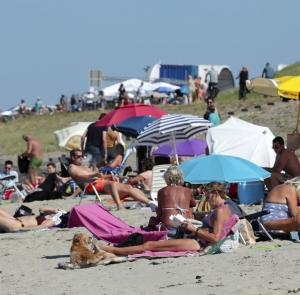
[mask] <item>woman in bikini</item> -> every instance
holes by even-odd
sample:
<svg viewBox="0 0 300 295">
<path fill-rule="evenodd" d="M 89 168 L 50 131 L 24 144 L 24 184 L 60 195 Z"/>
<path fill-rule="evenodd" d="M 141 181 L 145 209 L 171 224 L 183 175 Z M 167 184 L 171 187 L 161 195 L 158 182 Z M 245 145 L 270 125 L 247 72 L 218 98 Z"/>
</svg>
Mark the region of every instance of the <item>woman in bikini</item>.
<svg viewBox="0 0 300 295">
<path fill-rule="evenodd" d="M 45 208 L 40 208 L 40 214 L 36 216 L 36 215 L 23 216 L 19 217 L 14 217 L 9 214 L 0 208 L 0 231 L 5 232 L 12 232 L 28 230 L 33 229 L 38 229 L 50 227 L 56 225 L 56 218 L 52 218 L 61 210 L 57 209 Z"/>
<path fill-rule="evenodd" d="M 225 203 L 224 197 L 226 193 L 226 188 L 225 184 L 217 183 L 209 183 L 206 188 L 206 196 L 210 204 L 213 209 L 211 213 L 209 214 L 207 228 L 196 227 L 186 220 L 181 227 L 192 234 L 193 238 L 180 239 L 153 241 L 147 242 L 141 245 L 121 248 L 102 244 L 98 244 L 98 247 L 108 252 L 118 255 L 128 255 L 142 253 L 145 251 L 196 251 L 201 250 L 203 244 L 207 245 L 216 243 L 230 234 L 232 226 L 237 222 L 237 216 L 231 214 L 229 207 Z"/>
<path fill-rule="evenodd" d="M 158 226 L 160 230 L 161 229 L 167 229 L 171 235 L 175 234 L 176 230 L 176 226 L 173 221 L 171 221 L 169 217 L 172 215 L 180 214 L 186 218 L 192 218 L 192 208 L 197 204 L 193 197 L 191 189 L 184 187 L 183 186 L 184 181 L 182 173 L 177 165 L 171 165 L 167 170 L 164 175 L 165 183 L 166 181 L 167 186 L 159 190 L 157 196 L 158 206 L 156 210 L 158 216 L 150 218 L 149 223 L 149 227 L 154 227 Z"/>
<path fill-rule="evenodd" d="M 263 210 L 266 210 L 270 212 L 269 214 L 262 216 L 261 220 L 267 229 L 274 230 L 282 230 L 286 232 L 295 231 L 300 230 L 300 207 L 298 206 L 300 199 L 300 177 L 296 177 L 286 181 L 284 184 L 276 185 L 269 193 L 264 201 Z"/>
</svg>

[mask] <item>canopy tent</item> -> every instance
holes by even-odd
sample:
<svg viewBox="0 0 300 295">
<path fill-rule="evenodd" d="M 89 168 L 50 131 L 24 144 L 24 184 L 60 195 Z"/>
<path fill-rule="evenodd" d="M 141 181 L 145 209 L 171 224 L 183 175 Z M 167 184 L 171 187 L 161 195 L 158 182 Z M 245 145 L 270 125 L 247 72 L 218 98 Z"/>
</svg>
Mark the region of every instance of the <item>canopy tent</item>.
<svg viewBox="0 0 300 295">
<path fill-rule="evenodd" d="M 272 148 L 272 141 L 275 137 L 269 128 L 253 124 L 232 116 L 227 121 L 220 125 L 209 129 L 206 138 L 210 154 L 219 154 L 235 156 L 248 160 L 262 167 L 273 167 L 276 155 Z"/>
<path fill-rule="evenodd" d="M 123 84 L 127 93 L 136 93 L 142 82 L 143 82 L 143 88 L 146 93 L 152 91 L 158 87 L 150 83 L 142 81 L 143 80 L 137 79 L 131 79 L 124 81 L 121 83 L 117 83 L 107 87 L 101 90 L 104 92 L 104 96 L 107 97 L 118 96 L 119 92 L 120 91 L 118 91 L 121 84 Z"/>
</svg>

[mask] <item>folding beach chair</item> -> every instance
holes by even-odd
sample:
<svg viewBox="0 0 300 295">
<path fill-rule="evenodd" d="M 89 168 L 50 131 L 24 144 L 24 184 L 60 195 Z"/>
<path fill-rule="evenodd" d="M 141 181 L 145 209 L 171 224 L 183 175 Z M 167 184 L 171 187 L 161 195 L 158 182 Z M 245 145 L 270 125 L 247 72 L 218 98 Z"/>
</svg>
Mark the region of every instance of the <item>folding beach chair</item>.
<svg viewBox="0 0 300 295">
<path fill-rule="evenodd" d="M 68 172 L 68 167 L 70 163 L 70 160 L 65 155 L 61 155 L 63 156 L 58 158 L 61 166 L 62 176 L 63 174 L 65 178 L 66 177 L 70 176 Z M 80 184 L 74 180 L 74 181 L 76 184 L 81 190 L 81 192 L 79 196 L 80 198 L 79 204 L 81 203 L 83 198 L 85 195 L 89 195 L 90 194 L 86 192 L 87 187 L 89 184 L 84 185 Z M 94 185 L 91 183 L 90 185 L 92 186 L 95 196 L 97 202 L 97 200 L 101 203 L 102 203 L 102 199 L 99 193 L 96 189 Z"/>
<path fill-rule="evenodd" d="M 150 194 L 151 198 L 153 201 L 157 201 L 157 194 L 159 190 L 167 185 L 165 181 L 163 176 L 166 171 L 170 166 L 170 164 L 165 164 L 161 165 L 155 165 L 152 170 L 153 175 L 152 176 L 152 186 Z"/>
<path fill-rule="evenodd" d="M 0 189 L 1 193 L 4 193 L 6 189 L 13 188 L 14 190 L 22 199 L 23 201 L 25 198 L 25 196 L 21 191 L 13 180 L 15 179 L 15 176 L 12 175 L 8 176 L 0 178 Z"/>
</svg>

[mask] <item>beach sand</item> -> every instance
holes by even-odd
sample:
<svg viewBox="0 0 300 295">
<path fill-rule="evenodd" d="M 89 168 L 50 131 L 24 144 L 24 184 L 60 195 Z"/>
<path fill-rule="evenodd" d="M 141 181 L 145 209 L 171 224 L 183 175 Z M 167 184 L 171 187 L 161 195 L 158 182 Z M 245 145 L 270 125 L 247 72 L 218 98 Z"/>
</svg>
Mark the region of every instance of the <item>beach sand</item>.
<svg viewBox="0 0 300 295">
<path fill-rule="evenodd" d="M 139 259 L 135 261 L 75 270 L 63 270 L 55 268 L 58 263 L 68 261 L 70 247 L 72 238 L 75 232 L 88 232 L 83 228 L 74 228 L 70 229 L 54 229 L 43 231 L 33 231 L 18 233 L 0 234 L 0 250 L 1 254 L 0 265 L 0 294 L 65 294 L 184 294 L 286 294 L 300 292 L 300 267 L 299 244 L 288 241 L 260 242 L 253 246 L 242 246 L 233 253 L 210 255 L 205 256 L 156 259 Z M 134 210 L 113 211 L 112 213 L 134 226 L 145 225 L 152 214 L 149 210 L 136 209 Z M 46 206 L 68 210 L 78 203 L 78 199 L 72 200 L 57 200 L 27 203 L 36 213 L 39 207 Z M 12 214 L 20 204 L 15 203 L 6 203 L 0 207 Z M 84 199 L 82 203 L 93 202 L 89 199 Z M 110 198 L 105 198 L 106 205 Z"/>
</svg>

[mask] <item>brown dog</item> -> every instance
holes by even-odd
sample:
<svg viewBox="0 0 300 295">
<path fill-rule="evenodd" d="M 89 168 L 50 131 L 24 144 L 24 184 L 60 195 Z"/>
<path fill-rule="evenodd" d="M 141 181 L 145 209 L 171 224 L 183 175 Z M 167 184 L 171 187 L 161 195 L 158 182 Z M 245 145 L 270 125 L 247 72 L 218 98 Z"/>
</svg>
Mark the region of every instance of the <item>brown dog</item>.
<svg viewBox="0 0 300 295">
<path fill-rule="evenodd" d="M 127 261 L 127 257 L 119 257 L 113 254 L 104 251 L 97 247 L 96 243 L 92 237 L 88 237 L 85 233 L 76 233 L 73 238 L 72 245 L 70 251 L 70 263 L 59 263 L 57 268 L 69 269 L 82 268 L 95 266 L 99 264 L 108 264 L 114 262 L 122 262 Z"/>
</svg>

